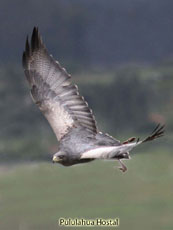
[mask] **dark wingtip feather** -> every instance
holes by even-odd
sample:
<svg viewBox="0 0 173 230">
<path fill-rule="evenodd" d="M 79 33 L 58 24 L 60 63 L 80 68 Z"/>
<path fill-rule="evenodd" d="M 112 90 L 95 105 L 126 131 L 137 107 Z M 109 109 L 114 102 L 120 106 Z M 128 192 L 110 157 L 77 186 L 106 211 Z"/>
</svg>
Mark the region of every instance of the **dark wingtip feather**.
<svg viewBox="0 0 173 230">
<path fill-rule="evenodd" d="M 38 27 L 34 27 L 32 34 L 31 41 L 31 46 L 32 52 L 33 52 L 38 49 L 39 49 L 40 46 L 42 42 L 41 41 L 40 35 L 38 29 Z"/>
<path fill-rule="evenodd" d="M 31 44 L 30 44 L 28 36 L 27 35 L 25 46 L 25 51 L 23 52 L 22 63 L 24 68 L 28 67 L 27 66 L 27 62 L 30 57 L 32 54 L 32 52 L 36 51 L 38 49 L 42 46 L 43 46 L 41 37 L 40 36 L 38 29 L 38 27 L 34 27 L 33 30 L 31 38 Z"/>
<path fill-rule="evenodd" d="M 26 67 L 26 54 L 24 50 L 22 58 L 22 63 L 24 70 Z"/>
<path fill-rule="evenodd" d="M 152 132 L 151 134 L 152 134 L 160 127 L 160 123 L 159 123 Z"/>
<path fill-rule="evenodd" d="M 165 129 L 164 131 L 165 125 L 159 125 L 161 124 L 157 125 L 155 129 L 153 131 L 150 136 L 149 135 L 146 139 L 145 138 L 143 142 L 151 141 L 164 135 Z"/>
<path fill-rule="evenodd" d="M 25 51 L 27 56 L 30 56 L 30 48 L 29 43 L 28 34 L 27 36 L 25 46 Z"/>
<path fill-rule="evenodd" d="M 25 51 L 23 52 L 22 61 L 23 67 L 26 68 L 27 64 L 27 59 L 30 55 L 30 48 L 28 38 L 28 34 L 27 36 L 25 46 Z"/>
<path fill-rule="evenodd" d="M 38 37 L 37 39 L 37 31 L 36 27 L 34 27 L 31 38 L 31 46 L 32 52 L 36 49 L 38 41 L 37 43 L 37 41 Z"/>
</svg>

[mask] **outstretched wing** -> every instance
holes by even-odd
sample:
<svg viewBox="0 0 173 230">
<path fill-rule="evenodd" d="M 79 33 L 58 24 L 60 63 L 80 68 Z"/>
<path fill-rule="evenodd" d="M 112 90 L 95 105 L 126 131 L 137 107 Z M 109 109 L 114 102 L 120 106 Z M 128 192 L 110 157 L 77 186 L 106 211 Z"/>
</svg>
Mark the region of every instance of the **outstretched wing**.
<svg viewBox="0 0 173 230">
<path fill-rule="evenodd" d="M 27 37 L 25 50 L 23 54 L 23 63 L 24 71 L 31 88 L 31 94 L 35 103 L 37 104 L 49 122 L 55 133 L 58 140 L 60 140 L 72 127 L 82 126 L 94 133 L 97 133 L 97 129 L 96 122 L 92 113 L 84 99 L 79 94 L 77 86 L 72 84 L 70 80 L 70 76 L 63 67 L 62 68 L 58 62 L 54 60 L 52 56 L 50 56 L 46 48 L 43 43 L 40 35 L 38 31 L 38 28 L 34 28 L 32 34 L 31 43 L 30 45 Z"/>
<path fill-rule="evenodd" d="M 81 159 L 103 159 L 119 158 L 120 156 L 123 158 L 127 158 L 128 156 L 129 155 L 125 153 L 127 153 L 132 150 L 132 149 L 138 145 L 146 142 L 151 141 L 160 137 L 164 135 L 164 125 L 157 125 L 155 129 L 153 131 L 148 137 L 141 141 L 140 141 L 138 137 L 137 141 L 133 142 L 134 143 L 128 142 L 126 144 L 126 142 L 120 145 L 114 146 L 104 146 L 98 147 L 94 149 L 89 150 L 81 154 Z M 126 155 L 123 155 L 124 154 Z"/>
</svg>

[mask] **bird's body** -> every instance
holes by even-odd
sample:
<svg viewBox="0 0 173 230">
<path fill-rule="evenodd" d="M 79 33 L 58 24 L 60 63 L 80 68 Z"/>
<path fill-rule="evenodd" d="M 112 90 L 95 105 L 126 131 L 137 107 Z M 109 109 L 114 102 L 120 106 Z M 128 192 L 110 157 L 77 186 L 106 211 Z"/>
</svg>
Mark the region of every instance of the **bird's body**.
<svg viewBox="0 0 173 230">
<path fill-rule="evenodd" d="M 23 65 L 25 73 L 31 89 L 31 94 L 34 101 L 47 119 L 51 126 L 59 142 L 58 151 L 53 157 L 53 162 L 58 162 L 65 166 L 68 166 L 80 163 L 85 163 L 97 159 L 115 159 L 120 161 L 122 171 L 126 171 L 126 167 L 122 164 L 121 159 L 129 159 L 129 151 L 139 144 L 149 141 L 161 136 L 163 133 L 163 126 L 157 126 L 151 135 L 142 141 L 136 140 L 136 138 L 132 138 L 122 143 L 109 135 L 99 132 L 94 116 L 84 98 L 80 96 L 77 86 L 72 84 L 70 78 L 71 76 L 67 73 L 65 69 L 61 67 L 59 63 L 50 56 L 40 36 L 37 28 L 34 28 L 30 45 L 27 38 L 25 50 L 23 54 Z"/>
<path fill-rule="evenodd" d="M 87 130 L 86 128 L 82 127 L 77 127 L 77 128 L 70 130 L 68 134 L 64 136 L 59 144 L 59 150 L 57 155 L 58 155 L 62 152 L 66 152 L 66 161 L 64 165 L 68 165 L 66 166 L 72 165 L 77 163 L 81 163 L 88 162 L 95 159 L 92 156 L 87 158 L 82 158 L 83 154 L 88 152 L 94 149 L 94 150 L 99 149 L 102 147 L 118 146 L 121 145 L 120 142 L 113 138 L 100 132 L 96 134 L 93 133 Z"/>
</svg>

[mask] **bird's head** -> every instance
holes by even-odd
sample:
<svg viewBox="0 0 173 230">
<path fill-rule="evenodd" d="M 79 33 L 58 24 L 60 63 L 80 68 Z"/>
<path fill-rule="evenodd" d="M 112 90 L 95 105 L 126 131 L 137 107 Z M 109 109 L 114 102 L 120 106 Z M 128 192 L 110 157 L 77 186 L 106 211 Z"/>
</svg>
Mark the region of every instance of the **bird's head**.
<svg viewBox="0 0 173 230">
<path fill-rule="evenodd" d="M 60 151 L 58 152 L 53 155 L 52 162 L 54 163 L 58 163 L 63 164 L 67 161 L 67 157 L 66 154 Z"/>
</svg>

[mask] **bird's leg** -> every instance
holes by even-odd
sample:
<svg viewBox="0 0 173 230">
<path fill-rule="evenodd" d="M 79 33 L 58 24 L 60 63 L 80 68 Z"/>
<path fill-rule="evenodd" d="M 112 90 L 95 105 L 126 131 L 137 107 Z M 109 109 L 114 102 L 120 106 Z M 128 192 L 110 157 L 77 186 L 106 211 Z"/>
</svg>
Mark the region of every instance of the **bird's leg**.
<svg viewBox="0 0 173 230">
<path fill-rule="evenodd" d="M 132 137 L 122 143 L 123 144 L 127 144 L 132 142 L 135 141 L 136 138 L 134 137 Z"/>
<path fill-rule="evenodd" d="M 123 172 L 126 172 L 127 171 L 127 167 L 122 163 L 120 159 L 118 160 L 119 162 L 121 167 L 117 167 Z"/>
</svg>

